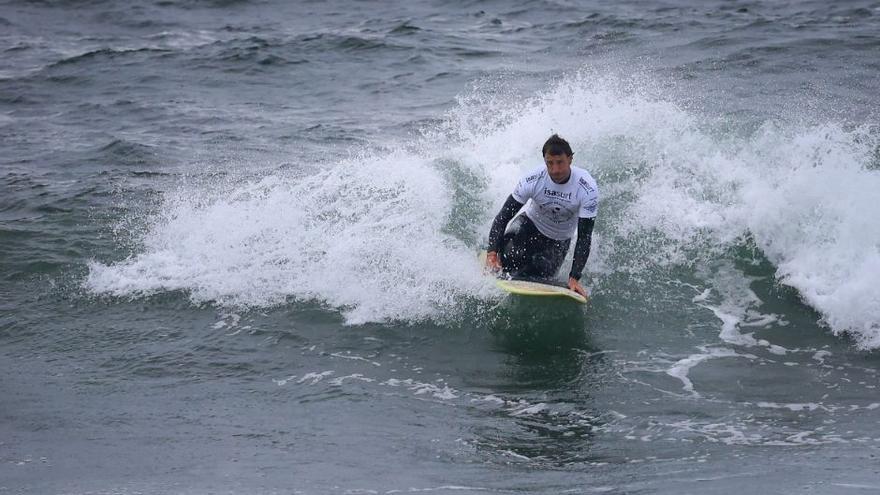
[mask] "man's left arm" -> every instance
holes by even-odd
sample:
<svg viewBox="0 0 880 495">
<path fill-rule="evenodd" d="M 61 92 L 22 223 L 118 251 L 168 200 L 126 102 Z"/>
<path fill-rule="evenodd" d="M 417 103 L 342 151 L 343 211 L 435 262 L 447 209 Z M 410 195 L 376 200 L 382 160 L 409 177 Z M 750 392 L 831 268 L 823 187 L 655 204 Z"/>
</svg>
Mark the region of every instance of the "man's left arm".
<svg viewBox="0 0 880 495">
<path fill-rule="evenodd" d="M 586 297 L 586 292 L 581 285 L 579 281 L 582 275 L 582 271 L 585 266 L 590 253 L 592 232 L 594 227 L 595 218 L 579 218 L 578 223 L 578 231 L 571 271 L 570 270 L 568 285 L 570 289 Z"/>
</svg>

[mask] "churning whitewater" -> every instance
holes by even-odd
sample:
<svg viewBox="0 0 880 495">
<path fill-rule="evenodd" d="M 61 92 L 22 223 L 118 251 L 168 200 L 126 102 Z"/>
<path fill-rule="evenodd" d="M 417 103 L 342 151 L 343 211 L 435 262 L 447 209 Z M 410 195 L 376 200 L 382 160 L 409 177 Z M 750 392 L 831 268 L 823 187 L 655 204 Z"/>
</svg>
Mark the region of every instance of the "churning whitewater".
<svg viewBox="0 0 880 495">
<path fill-rule="evenodd" d="M 186 290 L 195 303 L 267 307 L 293 300 L 315 300 L 341 309 L 350 323 L 448 318 L 463 298 L 495 298 L 473 254 L 484 244 L 491 216 L 522 172 L 538 163 L 540 142 L 546 134 L 564 129 L 576 150 L 575 165 L 587 168 L 602 182 L 604 194 L 597 246 L 588 267 L 600 288 L 602 276 L 617 272 L 637 274 L 680 265 L 694 269 L 719 257 L 736 257 L 736 247 L 758 249 L 774 266 L 777 280 L 796 289 L 805 303 L 815 308 L 834 333 L 849 333 L 861 347 L 880 347 L 880 285 L 880 225 L 870 219 L 880 200 L 880 177 L 876 172 L 878 133 L 874 127 L 773 122 L 731 134 L 724 119 L 696 115 L 613 79 L 577 73 L 550 90 L 521 101 L 479 100 L 479 92 L 460 98 L 460 105 L 418 139 L 377 149 L 357 150 L 337 163 L 327 162 L 292 176 L 276 173 L 242 181 L 182 186 L 166 195 L 160 213 L 148 219 L 140 253 L 117 263 L 92 262 L 86 286 L 95 293 L 129 297 L 176 290 Z"/>
</svg>

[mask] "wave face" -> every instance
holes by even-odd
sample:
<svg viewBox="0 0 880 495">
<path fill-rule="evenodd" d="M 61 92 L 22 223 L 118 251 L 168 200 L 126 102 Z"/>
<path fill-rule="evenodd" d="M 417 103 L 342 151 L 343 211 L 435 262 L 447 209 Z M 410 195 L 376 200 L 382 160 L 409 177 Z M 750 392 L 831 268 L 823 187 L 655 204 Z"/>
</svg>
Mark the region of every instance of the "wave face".
<svg viewBox="0 0 880 495">
<path fill-rule="evenodd" d="M 676 266 L 695 270 L 726 257 L 737 262 L 736 248 L 756 248 L 774 265 L 777 282 L 793 287 L 835 333 L 850 333 L 862 347 L 880 347 L 880 288 L 871 282 L 880 275 L 880 226 L 871 220 L 880 204 L 880 176 L 877 172 L 878 131 L 875 127 L 767 122 L 755 128 L 731 129 L 731 122 L 706 118 L 650 94 L 650 84 L 639 85 L 585 73 L 572 75 L 548 91 L 517 99 L 487 86 L 463 97 L 443 120 L 406 145 L 359 153 L 334 163 L 334 156 L 322 157 L 320 166 L 291 173 L 268 173 L 258 179 L 182 187 L 166 195 L 161 214 L 151 219 L 140 254 L 119 263 L 92 263 L 86 284 L 94 293 L 133 296 L 168 290 L 187 290 L 194 301 L 269 307 L 288 300 L 314 300 L 342 310 L 351 324 L 371 321 L 444 319 L 464 300 L 491 294 L 474 258 L 498 205 L 509 193 L 519 174 L 538 163 L 540 143 L 552 132 L 559 132 L 573 142 L 577 165 L 586 167 L 598 178 L 603 196 L 596 245 L 589 267 L 601 292 L 602 278 L 616 274 L 648 274 Z"/>
</svg>

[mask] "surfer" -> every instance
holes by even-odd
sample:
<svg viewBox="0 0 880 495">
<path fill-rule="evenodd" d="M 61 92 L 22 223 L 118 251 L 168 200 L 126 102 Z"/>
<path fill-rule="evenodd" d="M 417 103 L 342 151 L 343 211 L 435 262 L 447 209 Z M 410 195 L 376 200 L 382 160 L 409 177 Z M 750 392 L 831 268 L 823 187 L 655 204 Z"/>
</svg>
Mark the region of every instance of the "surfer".
<svg viewBox="0 0 880 495">
<path fill-rule="evenodd" d="M 594 178 L 584 169 L 571 167 L 573 156 L 570 144 L 554 133 L 542 147 L 544 165 L 528 173 L 521 179 L 496 216 L 490 230 L 486 261 L 488 268 L 506 273 L 515 278 L 550 278 L 557 273 L 567 253 L 575 228 L 578 233 L 572 265 L 568 279 L 568 288 L 586 297 L 586 293 L 579 281 L 590 252 L 591 238 L 598 205 L 598 190 Z"/>
</svg>

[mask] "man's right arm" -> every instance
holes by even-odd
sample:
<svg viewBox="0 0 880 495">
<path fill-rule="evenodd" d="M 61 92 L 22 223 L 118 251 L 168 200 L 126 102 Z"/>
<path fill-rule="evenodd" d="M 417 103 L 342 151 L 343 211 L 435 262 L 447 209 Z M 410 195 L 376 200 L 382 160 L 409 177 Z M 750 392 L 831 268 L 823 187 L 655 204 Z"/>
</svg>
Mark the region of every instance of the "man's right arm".
<svg viewBox="0 0 880 495">
<path fill-rule="evenodd" d="M 504 232 L 509 222 L 524 205 L 518 201 L 511 195 L 510 195 L 495 218 L 490 231 L 487 252 L 500 252 Z"/>
</svg>

